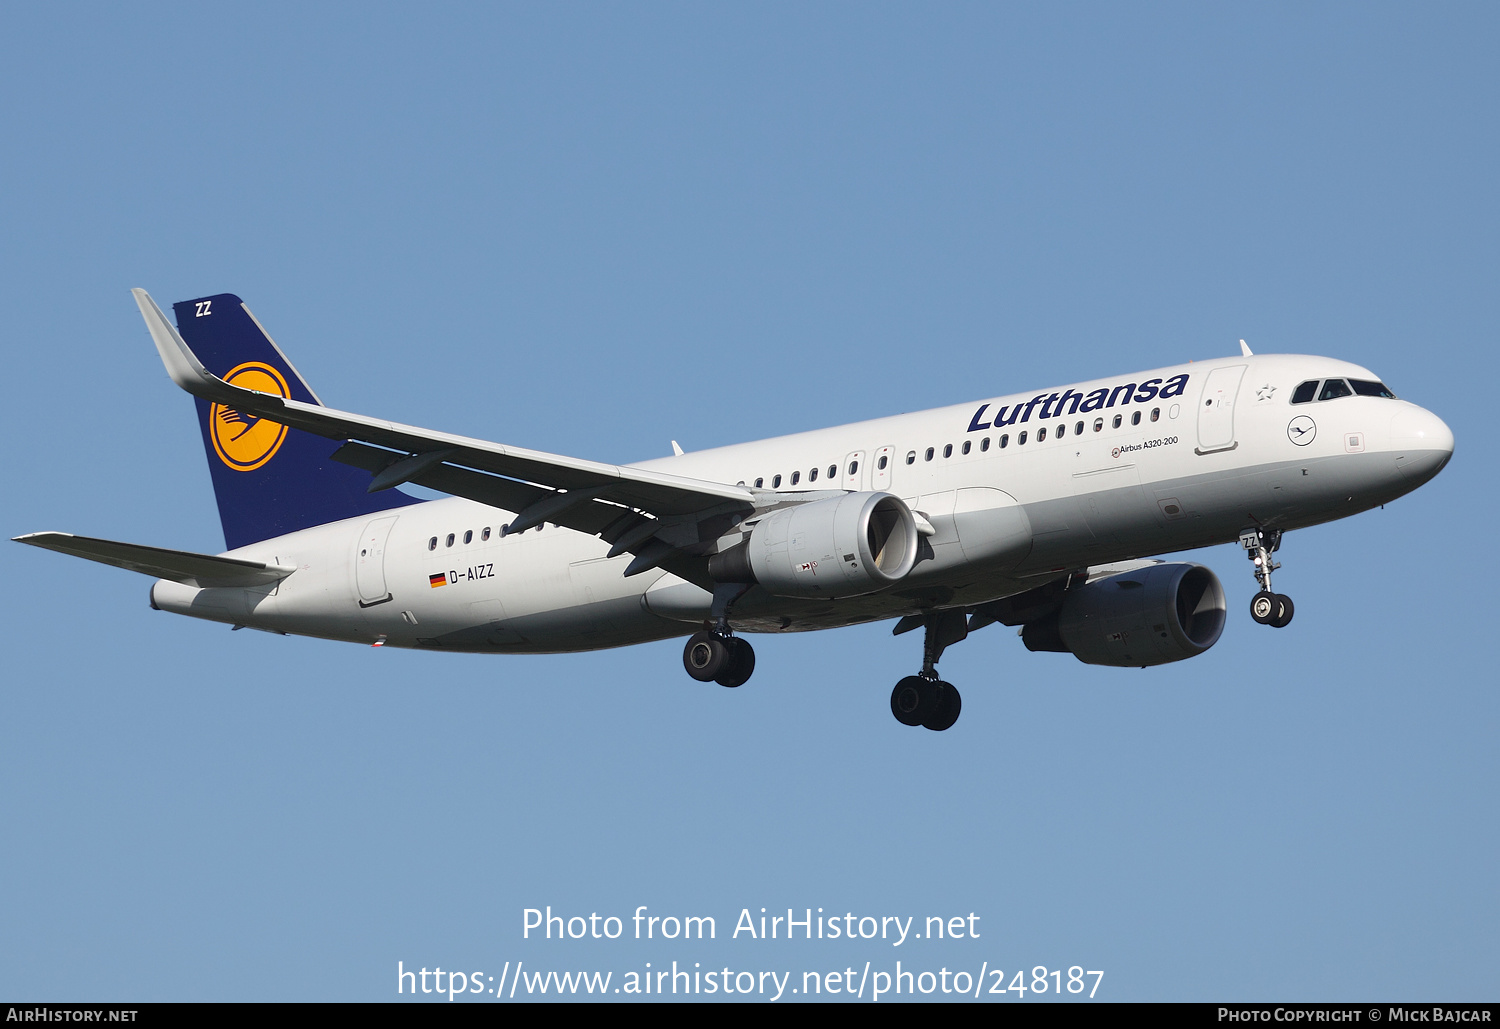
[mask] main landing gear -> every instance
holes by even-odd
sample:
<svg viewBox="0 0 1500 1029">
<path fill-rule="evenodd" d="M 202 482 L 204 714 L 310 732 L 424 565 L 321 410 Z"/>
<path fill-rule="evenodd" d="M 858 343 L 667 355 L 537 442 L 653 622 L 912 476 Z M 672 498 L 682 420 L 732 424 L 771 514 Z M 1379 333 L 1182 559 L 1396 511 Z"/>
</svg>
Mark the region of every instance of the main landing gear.
<svg viewBox="0 0 1500 1029">
<path fill-rule="evenodd" d="M 895 718 L 904 725 L 924 727 L 934 731 L 943 731 L 955 724 L 961 712 L 962 698 L 956 687 L 938 678 L 935 666 L 946 646 L 966 638 L 968 621 L 962 610 L 930 611 L 923 616 L 924 634 L 924 653 L 922 670 L 919 674 L 903 678 L 896 684 L 891 696 L 891 709 Z"/>
<path fill-rule="evenodd" d="M 738 687 L 750 679 L 755 667 L 755 654 L 749 642 L 732 634 L 728 619 L 732 604 L 750 588 L 748 584 L 724 583 L 716 585 L 711 613 L 715 628 L 696 633 L 690 637 L 684 649 L 683 660 L 686 671 L 694 679 L 701 682 L 715 682 L 726 687 Z"/>
<path fill-rule="evenodd" d="M 705 630 L 691 636 L 684 649 L 684 666 L 691 677 L 701 682 L 715 682 L 726 687 L 738 687 L 751 678 L 755 665 L 755 655 L 750 643 L 742 638 Z"/>
<path fill-rule="evenodd" d="M 1257 528 L 1242 530 L 1239 541 L 1254 565 L 1254 574 L 1261 588 L 1251 600 L 1251 614 L 1254 621 L 1278 628 L 1284 627 L 1292 621 L 1295 606 L 1288 596 L 1272 592 L 1271 573 L 1282 566 L 1270 556 L 1279 549 L 1282 534 L 1280 530 Z"/>
</svg>

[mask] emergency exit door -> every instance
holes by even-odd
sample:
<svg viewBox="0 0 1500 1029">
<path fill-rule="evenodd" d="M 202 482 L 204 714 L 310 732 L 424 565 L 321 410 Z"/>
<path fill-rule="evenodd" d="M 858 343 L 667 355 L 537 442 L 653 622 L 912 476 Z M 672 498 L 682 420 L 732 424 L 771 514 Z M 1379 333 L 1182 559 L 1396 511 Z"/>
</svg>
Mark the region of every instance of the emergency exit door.
<svg viewBox="0 0 1500 1029">
<path fill-rule="evenodd" d="M 385 550 L 390 532 L 399 516 L 387 516 L 370 521 L 364 529 L 358 541 L 355 558 L 356 570 L 356 583 L 361 607 L 369 607 L 393 599 L 387 588 L 384 569 Z"/>
</svg>

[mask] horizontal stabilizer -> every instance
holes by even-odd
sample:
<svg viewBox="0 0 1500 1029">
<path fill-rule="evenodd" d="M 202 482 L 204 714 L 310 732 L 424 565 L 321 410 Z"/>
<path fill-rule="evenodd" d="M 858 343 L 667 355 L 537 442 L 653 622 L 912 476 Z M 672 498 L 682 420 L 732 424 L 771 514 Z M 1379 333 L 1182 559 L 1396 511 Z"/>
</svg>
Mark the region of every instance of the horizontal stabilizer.
<svg viewBox="0 0 1500 1029">
<path fill-rule="evenodd" d="M 55 532 L 39 532 L 12 538 L 16 541 L 199 588 L 216 587 L 241 587 L 270 585 L 292 574 L 294 568 L 238 559 L 138 545 Z"/>
</svg>

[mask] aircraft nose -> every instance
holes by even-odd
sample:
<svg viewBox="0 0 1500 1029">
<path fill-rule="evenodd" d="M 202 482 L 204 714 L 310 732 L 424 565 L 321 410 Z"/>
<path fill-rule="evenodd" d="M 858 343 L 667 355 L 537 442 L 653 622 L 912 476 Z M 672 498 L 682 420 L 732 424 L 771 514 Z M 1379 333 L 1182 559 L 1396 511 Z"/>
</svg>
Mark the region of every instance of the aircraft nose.
<svg viewBox="0 0 1500 1029">
<path fill-rule="evenodd" d="M 1413 406 L 1393 416 L 1390 426 L 1390 434 L 1397 470 L 1415 485 L 1425 482 L 1438 474 L 1451 458 L 1454 447 L 1454 437 L 1450 428 L 1439 417 L 1424 409 Z"/>
</svg>

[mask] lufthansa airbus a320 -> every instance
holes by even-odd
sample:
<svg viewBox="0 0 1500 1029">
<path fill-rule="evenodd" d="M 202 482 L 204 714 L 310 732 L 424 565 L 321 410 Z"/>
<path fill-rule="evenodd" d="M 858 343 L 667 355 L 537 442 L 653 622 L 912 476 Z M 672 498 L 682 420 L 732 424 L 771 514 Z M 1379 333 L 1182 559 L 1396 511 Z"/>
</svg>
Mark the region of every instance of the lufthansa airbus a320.
<svg viewBox="0 0 1500 1029">
<path fill-rule="evenodd" d="M 1283 532 L 1348 516 L 1391 501 L 1433 478 L 1452 457 L 1453 434 L 1435 414 L 1397 397 L 1372 371 L 1334 358 L 1250 353 L 1068 385 L 694 453 L 615 466 L 464 438 L 325 407 L 239 298 L 228 293 L 175 304 L 175 328 L 142 289 L 133 293 L 171 379 L 194 396 L 228 550 L 214 556 L 42 531 L 19 541 L 154 576 L 152 608 L 244 627 L 378 645 L 488 653 L 581 651 L 687 635 L 683 661 L 691 678 L 737 688 L 750 678 L 756 660 L 744 633 L 798 632 L 896 618 L 895 633 L 924 630 L 921 670 L 894 685 L 890 710 L 901 724 L 945 731 L 959 718 L 961 694 L 935 670 L 944 650 L 986 624 L 1017 626 L 1029 650 L 1067 652 L 1090 664 L 1140 668 L 1197 656 L 1216 644 L 1227 622 L 1224 587 L 1206 566 L 1150 560 L 1151 555 L 1238 541 L 1251 560 L 1258 589 L 1249 603 L 1254 622 L 1281 628 L 1293 619 L 1293 602 L 1271 586 Z M 411 482 L 448 496 L 422 501 L 396 488 Z"/>
</svg>

